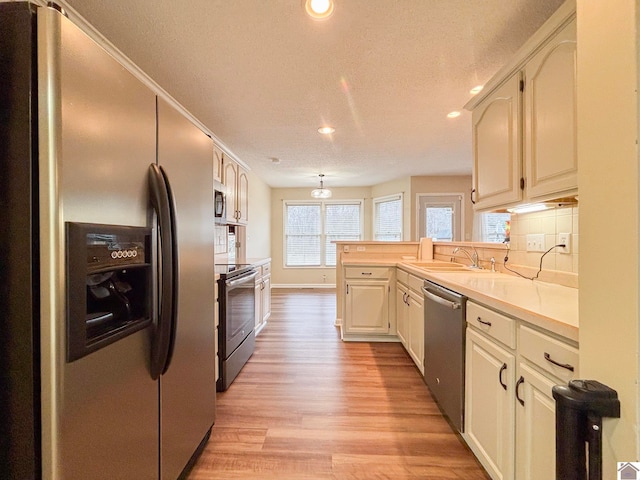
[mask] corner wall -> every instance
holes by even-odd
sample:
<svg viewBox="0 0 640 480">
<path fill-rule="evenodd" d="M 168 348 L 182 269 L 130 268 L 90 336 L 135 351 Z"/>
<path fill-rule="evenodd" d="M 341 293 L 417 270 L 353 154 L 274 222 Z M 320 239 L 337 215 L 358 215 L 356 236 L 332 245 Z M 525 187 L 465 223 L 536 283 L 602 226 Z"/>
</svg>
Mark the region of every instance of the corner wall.
<svg viewBox="0 0 640 480">
<path fill-rule="evenodd" d="M 640 454 L 638 425 L 639 393 L 638 389 L 639 317 L 639 283 L 638 158 L 637 144 L 638 132 L 638 4 L 636 0 L 617 0 L 613 2 L 577 0 L 578 155 L 579 161 L 580 222 L 579 295 L 580 319 L 580 377 L 598 380 L 617 390 L 621 404 L 621 419 L 606 419 L 603 423 L 603 479 L 616 478 L 616 462 L 638 461 Z"/>
</svg>

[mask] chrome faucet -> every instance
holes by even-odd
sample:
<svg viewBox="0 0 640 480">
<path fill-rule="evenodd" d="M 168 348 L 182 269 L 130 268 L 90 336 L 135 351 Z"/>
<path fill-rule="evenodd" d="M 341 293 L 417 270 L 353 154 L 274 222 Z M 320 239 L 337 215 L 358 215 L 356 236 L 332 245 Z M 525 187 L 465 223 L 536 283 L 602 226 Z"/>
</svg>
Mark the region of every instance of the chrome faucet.
<svg viewBox="0 0 640 480">
<path fill-rule="evenodd" d="M 471 268 L 481 268 L 478 263 L 478 259 L 479 261 L 477 250 L 472 246 L 473 250 L 473 254 L 471 254 L 465 249 L 460 247 L 456 247 L 453 251 L 452 253 L 454 254 L 460 251 L 461 252 L 465 254 L 471 261 L 472 263 L 470 267 Z"/>
</svg>

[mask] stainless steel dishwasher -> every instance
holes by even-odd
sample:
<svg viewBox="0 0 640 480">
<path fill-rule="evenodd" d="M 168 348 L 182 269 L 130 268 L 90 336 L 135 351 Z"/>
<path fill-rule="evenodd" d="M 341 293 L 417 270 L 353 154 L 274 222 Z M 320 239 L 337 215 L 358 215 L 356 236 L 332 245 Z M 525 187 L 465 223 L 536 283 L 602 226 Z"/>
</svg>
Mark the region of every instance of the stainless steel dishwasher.
<svg viewBox="0 0 640 480">
<path fill-rule="evenodd" d="M 461 433 L 464 429 L 464 391 L 466 308 L 467 297 L 425 279 L 423 288 L 425 324 L 424 332 L 425 370 L 424 379 L 441 410 L 448 418 L 451 424 Z"/>
</svg>

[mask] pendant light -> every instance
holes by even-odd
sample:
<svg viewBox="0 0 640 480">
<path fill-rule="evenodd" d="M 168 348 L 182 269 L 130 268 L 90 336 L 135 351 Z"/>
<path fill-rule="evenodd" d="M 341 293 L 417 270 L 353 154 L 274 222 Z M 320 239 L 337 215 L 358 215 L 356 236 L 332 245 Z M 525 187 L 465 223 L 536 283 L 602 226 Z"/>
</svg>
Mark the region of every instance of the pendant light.
<svg viewBox="0 0 640 480">
<path fill-rule="evenodd" d="M 323 184 L 323 180 L 324 174 L 319 174 L 320 180 L 320 188 L 312 190 L 310 195 L 314 198 L 321 199 L 325 199 L 329 198 L 333 195 L 332 194 L 331 190 L 324 188 Z"/>
</svg>

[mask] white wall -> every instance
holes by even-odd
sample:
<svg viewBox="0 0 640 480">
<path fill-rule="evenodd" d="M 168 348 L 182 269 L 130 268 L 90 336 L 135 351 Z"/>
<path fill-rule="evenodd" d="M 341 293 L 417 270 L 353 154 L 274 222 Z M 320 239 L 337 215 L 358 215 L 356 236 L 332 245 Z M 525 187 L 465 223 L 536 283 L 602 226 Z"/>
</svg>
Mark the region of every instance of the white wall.
<svg viewBox="0 0 640 480">
<path fill-rule="evenodd" d="M 256 258 L 271 257 L 271 237 L 270 233 L 271 229 L 272 219 L 271 201 L 272 189 L 251 171 L 249 171 L 249 220 L 246 229 L 246 256 L 249 258 Z"/>
<path fill-rule="evenodd" d="M 639 316 L 639 286 L 638 157 L 637 145 L 638 131 L 638 47 L 638 0 L 617 0 L 613 2 L 577 0 L 578 145 L 580 208 L 579 306 L 580 310 L 580 377 L 596 379 L 617 390 L 621 403 L 621 419 L 606 419 L 603 430 L 604 479 L 614 479 L 617 461 L 638 461 L 640 457 L 638 422 L 639 394 L 638 390 Z"/>
</svg>

